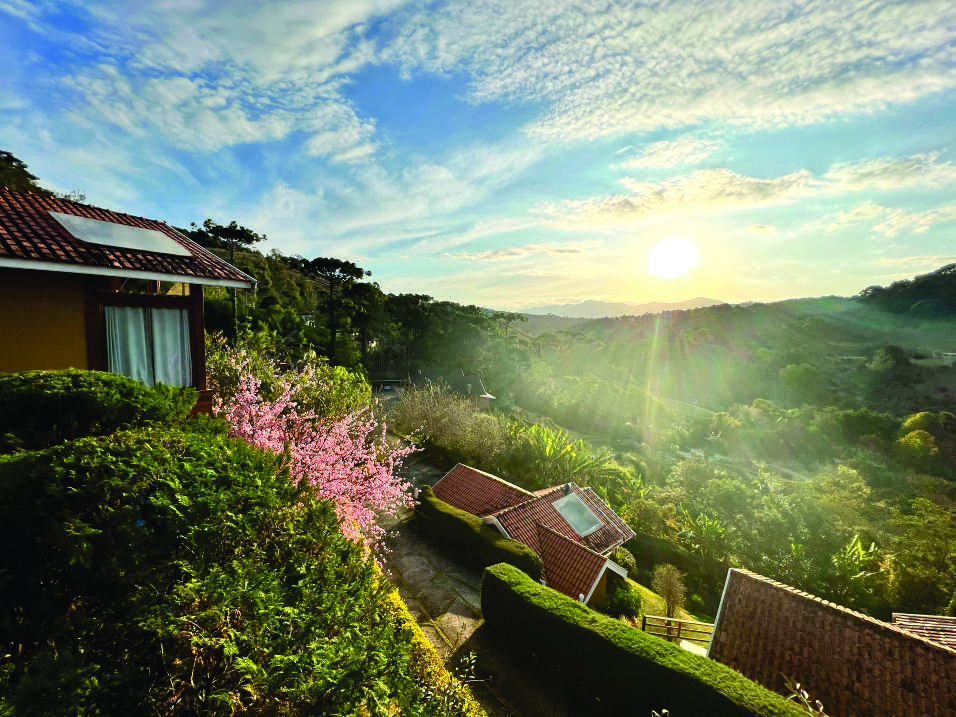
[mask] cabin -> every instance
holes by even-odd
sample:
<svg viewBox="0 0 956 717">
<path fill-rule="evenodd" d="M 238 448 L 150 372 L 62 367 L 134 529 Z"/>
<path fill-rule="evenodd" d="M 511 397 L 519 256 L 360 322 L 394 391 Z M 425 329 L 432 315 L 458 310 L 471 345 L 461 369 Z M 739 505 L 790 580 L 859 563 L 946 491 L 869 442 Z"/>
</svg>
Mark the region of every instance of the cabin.
<svg viewBox="0 0 956 717">
<path fill-rule="evenodd" d="M 610 558 L 612 552 L 636 534 L 591 488 L 581 488 L 572 482 L 532 492 L 516 486 L 493 475 L 458 463 L 434 487 L 434 495 L 445 503 L 477 516 L 506 536 L 522 542 L 536 552 L 542 559 L 545 584 L 588 605 L 601 605 L 606 597 L 608 576 L 611 572 L 624 579 L 627 571 Z"/>
<path fill-rule="evenodd" d="M 257 282 L 165 223 L 37 193 L 14 191 L 0 187 L 0 372 L 72 368 L 107 371 L 126 375 L 150 385 L 194 386 L 201 392 L 196 411 L 211 410 L 211 394 L 206 385 L 203 302 L 203 286 L 216 286 L 254 290 Z"/>
</svg>

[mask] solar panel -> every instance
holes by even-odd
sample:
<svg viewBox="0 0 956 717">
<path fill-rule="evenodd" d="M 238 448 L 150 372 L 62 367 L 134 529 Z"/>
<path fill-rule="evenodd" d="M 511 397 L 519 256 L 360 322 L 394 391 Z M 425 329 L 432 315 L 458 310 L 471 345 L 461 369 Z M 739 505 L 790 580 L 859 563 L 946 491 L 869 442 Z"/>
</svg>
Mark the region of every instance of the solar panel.
<svg viewBox="0 0 956 717">
<path fill-rule="evenodd" d="M 120 224 L 52 211 L 48 211 L 50 215 L 60 223 L 72 236 L 85 242 L 114 247 L 185 256 L 192 256 L 188 250 L 165 234 L 157 230 Z"/>
</svg>

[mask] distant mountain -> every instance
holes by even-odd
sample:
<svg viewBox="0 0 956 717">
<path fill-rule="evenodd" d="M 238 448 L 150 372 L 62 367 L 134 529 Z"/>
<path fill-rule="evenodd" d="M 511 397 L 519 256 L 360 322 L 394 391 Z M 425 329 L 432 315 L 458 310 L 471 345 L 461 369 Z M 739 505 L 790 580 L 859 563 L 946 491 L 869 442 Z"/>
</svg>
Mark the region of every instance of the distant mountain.
<svg viewBox="0 0 956 717">
<path fill-rule="evenodd" d="M 590 300 L 575 304 L 555 305 L 548 305 L 518 310 L 518 313 L 537 315 L 552 315 L 571 318 L 584 318 L 588 319 L 631 315 L 635 316 L 651 313 L 660 313 L 665 311 L 682 310 L 704 307 L 724 303 L 720 300 L 701 297 L 685 300 L 685 301 L 669 303 L 665 302 L 654 302 L 638 304 L 609 302 Z"/>
</svg>

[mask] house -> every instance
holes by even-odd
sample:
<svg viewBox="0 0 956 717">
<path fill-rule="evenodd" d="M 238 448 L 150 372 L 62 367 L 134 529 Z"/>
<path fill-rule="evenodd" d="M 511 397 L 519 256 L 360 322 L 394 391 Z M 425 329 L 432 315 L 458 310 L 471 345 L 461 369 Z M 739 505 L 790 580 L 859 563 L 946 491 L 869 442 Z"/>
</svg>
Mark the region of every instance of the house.
<svg viewBox="0 0 956 717">
<path fill-rule="evenodd" d="M 49 196 L 0 188 L 0 372 L 73 368 L 110 371 L 130 376 L 150 385 L 159 383 L 195 387 L 201 391 L 197 410 L 209 410 L 212 398 L 206 386 L 204 342 L 203 285 L 254 289 L 256 281 L 164 223 Z"/>
<path fill-rule="evenodd" d="M 545 584 L 587 604 L 601 605 L 606 593 L 608 572 L 626 578 L 626 570 L 609 558 L 612 551 L 636 535 L 593 490 L 570 483 L 533 492 L 518 487 L 491 474 L 458 463 L 434 487 L 435 496 L 446 503 L 479 517 L 506 536 L 526 544 L 542 558 Z"/>
<path fill-rule="evenodd" d="M 890 624 L 746 570 L 734 568 L 728 573 L 708 654 L 711 659 L 724 664 L 767 688 L 786 693 L 784 678 L 799 680 L 814 700 L 819 700 L 831 717 L 853 717 L 861 715 L 956 715 L 956 617 L 895 614 Z"/>
</svg>

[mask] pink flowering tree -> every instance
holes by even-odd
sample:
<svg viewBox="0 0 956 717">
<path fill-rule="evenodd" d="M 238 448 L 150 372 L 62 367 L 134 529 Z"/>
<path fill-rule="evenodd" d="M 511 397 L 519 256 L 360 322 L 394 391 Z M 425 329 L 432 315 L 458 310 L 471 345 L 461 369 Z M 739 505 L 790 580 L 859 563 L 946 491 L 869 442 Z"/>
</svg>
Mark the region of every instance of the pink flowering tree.
<svg viewBox="0 0 956 717">
<path fill-rule="evenodd" d="M 376 421 L 367 407 L 340 417 L 325 417 L 298 406 L 293 397 L 303 383 L 312 380 L 307 369 L 295 376 L 281 375 L 273 365 L 271 379 L 273 399 L 263 396 L 263 379 L 250 374 L 247 357 L 234 354 L 235 368 L 239 377 L 235 390 L 228 393 L 225 399 L 217 395 L 214 399 L 214 412 L 228 420 L 231 427 L 229 433 L 258 447 L 286 457 L 292 480 L 306 480 L 317 496 L 332 502 L 340 519 L 342 532 L 349 537 L 363 540 L 370 548 L 378 546 L 385 532 L 376 524 L 376 517 L 381 512 L 412 505 L 411 485 L 396 475 L 396 470 L 404 457 L 415 449 L 390 444 L 387 440 L 385 426 Z"/>
</svg>

